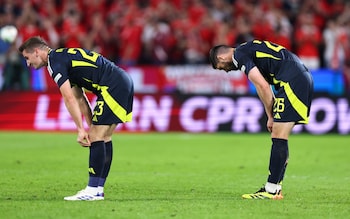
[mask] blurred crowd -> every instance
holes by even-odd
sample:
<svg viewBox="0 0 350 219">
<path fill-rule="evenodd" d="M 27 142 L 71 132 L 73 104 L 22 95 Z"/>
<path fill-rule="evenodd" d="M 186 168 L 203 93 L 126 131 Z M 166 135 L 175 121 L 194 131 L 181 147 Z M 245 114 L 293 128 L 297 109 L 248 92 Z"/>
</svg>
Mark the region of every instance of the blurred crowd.
<svg viewBox="0 0 350 219">
<path fill-rule="evenodd" d="M 350 2 L 346 0 L 114 0 L 0 0 L 0 27 L 9 24 L 15 25 L 19 31 L 19 35 L 13 49 L 29 37 L 39 35 L 46 39 L 52 48 L 65 47 L 81 47 L 93 50 L 100 53 L 118 64 L 125 66 L 144 65 L 208 64 L 208 51 L 213 45 L 220 44 L 236 45 L 252 39 L 269 40 L 284 46 L 299 55 L 309 69 L 329 68 L 341 71 L 346 75 L 350 75 Z M 7 51 L 0 59 L 0 66 L 6 64 L 6 60 L 21 62 L 20 58 L 16 58 L 11 52 Z M 29 74 L 23 70 L 23 75 Z"/>
</svg>

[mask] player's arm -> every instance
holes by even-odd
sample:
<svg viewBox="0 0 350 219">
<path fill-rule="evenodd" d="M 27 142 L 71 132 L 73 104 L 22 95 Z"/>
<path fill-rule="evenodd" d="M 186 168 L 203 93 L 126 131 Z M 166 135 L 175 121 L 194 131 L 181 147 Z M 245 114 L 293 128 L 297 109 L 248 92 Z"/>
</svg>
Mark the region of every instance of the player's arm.
<svg viewBox="0 0 350 219">
<path fill-rule="evenodd" d="M 92 123 L 92 112 L 90 104 L 86 95 L 83 89 L 76 86 L 73 86 L 72 89 L 74 95 L 78 102 L 78 104 L 82 113 L 83 114 L 86 121 L 89 126 L 90 127 Z"/>
<path fill-rule="evenodd" d="M 265 79 L 262 75 L 258 68 L 255 66 L 250 70 L 248 74 L 248 78 L 254 85 L 257 91 L 259 97 L 263 103 L 267 117 L 268 117 L 268 122 L 267 127 L 270 132 L 272 131 L 273 117 L 272 112 L 274 101 L 274 96 L 271 89 L 270 85 Z"/>
<path fill-rule="evenodd" d="M 89 146 L 90 144 L 87 132 L 85 130 L 83 124 L 82 114 L 77 100 L 74 95 L 69 80 L 66 80 L 60 87 L 60 91 L 64 100 L 66 107 L 70 114 L 77 127 L 78 133 L 78 137 L 77 141 L 83 146 Z"/>
</svg>

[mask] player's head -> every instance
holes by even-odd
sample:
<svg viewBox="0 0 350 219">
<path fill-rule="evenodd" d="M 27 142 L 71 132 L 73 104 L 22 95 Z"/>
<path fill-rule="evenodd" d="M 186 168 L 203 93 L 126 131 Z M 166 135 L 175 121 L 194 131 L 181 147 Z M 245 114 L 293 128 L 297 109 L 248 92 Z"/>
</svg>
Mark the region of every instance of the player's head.
<svg viewBox="0 0 350 219">
<path fill-rule="evenodd" d="M 25 49 L 28 52 L 33 52 L 35 48 L 39 48 L 48 47 L 48 45 L 45 40 L 38 36 L 36 36 L 28 39 L 19 47 L 19 51 L 22 53 Z"/>
<path fill-rule="evenodd" d="M 209 53 L 209 58 L 213 68 L 215 69 L 224 70 L 227 72 L 233 70 L 237 70 L 237 69 L 233 62 L 232 57 L 234 49 L 235 48 L 230 47 L 226 45 L 218 45 L 211 48 L 211 49 Z"/>
<path fill-rule="evenodd" d="M 45 40 L 44 40 L 40 37 L 36 36 L 28 39 L 20 46 L 18 50 L 22 53 L 23 56 L 26 60 L 28 66 L 31 66 L 37 69 L 47 65 L 47 53 L 50 49 L 48 45 Z"/>
</svg>

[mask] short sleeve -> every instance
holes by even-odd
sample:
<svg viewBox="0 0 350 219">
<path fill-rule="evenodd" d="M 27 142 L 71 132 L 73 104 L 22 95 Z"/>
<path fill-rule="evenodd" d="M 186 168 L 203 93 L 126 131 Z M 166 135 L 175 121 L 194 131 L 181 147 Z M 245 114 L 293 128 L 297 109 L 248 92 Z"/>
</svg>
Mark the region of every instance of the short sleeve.
<svg viewBox="0 0 350 219">
<path fill-rule="evenodd" d="M 245 50 L 245 46 L 248 44 L 246 44 L 236 48 L 233 57 L 233 61 L 238 67 L 238 69 L 245 73 L 247 75 L 252 68 L 256 66 L 252 57 L 252 56 L 248 55 L 250 54 L 248 50 L 246 52 Z"/>
<path fill-rule="evenodd" d="M 58 55 L 54 53 L 50 53 L 48 61 L 48 65 L 47 68 L 50 75 L 55 82 L 58 86 L 59 87 L 61 87 L 64 82 L 69 79 L 68 74 L 68 69 L 67 65 L 64 60 L 66 60 L 62 57 L 58 57 L 63 55 L 60 54 Z M 56 61 L 56 60 L 60 60 L 61 61 Z"/>
</svg>

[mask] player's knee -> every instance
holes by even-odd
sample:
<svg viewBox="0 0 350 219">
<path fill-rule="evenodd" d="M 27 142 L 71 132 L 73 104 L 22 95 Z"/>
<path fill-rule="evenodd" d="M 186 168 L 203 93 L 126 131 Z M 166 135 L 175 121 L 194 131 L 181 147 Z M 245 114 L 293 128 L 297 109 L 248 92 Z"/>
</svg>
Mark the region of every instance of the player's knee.
<svg viewBox="0 0 350 219">
<path fill-rule="evenodd" d="M 100 141 L 104 141 L 104 135 L 97 132 L 93 130 L 90 130 L 89 134 L 89 138 L 90 142 Z"/>
<path fill-rule="evenodd" d="M 90 127 L 89 134 L 89 138 L 91 142 L 98 141 L 104 141 L 106 142 L 111 141 L 112 137 L 113 134 L 116 126 L 114 125 L 107 126 L 105 125 L 93 125 Z"/>
<path fill-rule="evenodd" d="M 92 131 L 90 131 L 89 134 L 89 140 L 92 142 L 98 141 L 102 141 L 107 142 L 112 140 L 112 136 L 106 133 L 100 133 Z"/>
<path fill-rule="evenodd" d="M 105 142 L 108 142 L 112 140 L 112 137 L 110 136 L 106 136 L 104 139 Z"/>
</svg>

